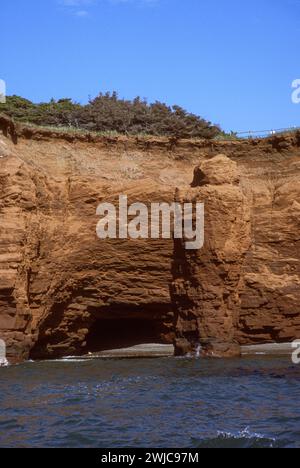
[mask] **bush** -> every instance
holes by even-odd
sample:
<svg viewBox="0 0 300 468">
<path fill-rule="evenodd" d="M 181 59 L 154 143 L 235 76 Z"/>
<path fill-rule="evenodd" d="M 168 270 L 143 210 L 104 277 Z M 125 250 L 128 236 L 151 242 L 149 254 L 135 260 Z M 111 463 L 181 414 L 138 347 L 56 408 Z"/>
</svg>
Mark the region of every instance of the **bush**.
<svg viewBox="0 0 300 468">
<path fill-rule="evenodd" d="M 56 101 L 52 99 L 49 103 L 43 103 L 35 104 L 28 100 L 18 96 L 11 96 L 7 98 L 7 102 L 1 106 L 1 110 L 18 121 L 31 123 L 37 125 L 75 128 L 99 132 L 115 132 L 132 135 L 143 134 L 181 138 L 214 138 L 222 133 L 220 128 L 195 115 L 190 113 L 178 106 L 168 106 L 160 101 L 150 104 L 138 97 L 131 101 L 118 98 L 117 92 L 100 94 L 86 105 L 81 105 L 67 98 Z"/>
</svg>

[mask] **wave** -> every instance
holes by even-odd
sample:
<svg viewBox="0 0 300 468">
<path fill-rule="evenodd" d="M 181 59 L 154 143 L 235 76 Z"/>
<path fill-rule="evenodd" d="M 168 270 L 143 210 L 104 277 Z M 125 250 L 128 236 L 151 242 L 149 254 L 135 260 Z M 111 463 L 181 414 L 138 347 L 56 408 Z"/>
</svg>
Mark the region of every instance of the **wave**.
<svg viewBox="0 0 300 468">
<path fill-rule="evenodd" d="M 214 437 L 199 440 L 193 439 L 194 443 L 197 448 L 279 448 L 280 446 L 276 439 L 267 437 L 261 434 L 255 433 L 250 432 L 248 428 L 243 430 L 235 433 L 228 432 L 218 431 L 216 436 Z"/>
<path fill-rule="evenodd" d="M 7 359 L 6 358 L 2 358 L 1 360 L 0 358 L 0 367 L 8 367 L 10 365 Z"/>
</svg>

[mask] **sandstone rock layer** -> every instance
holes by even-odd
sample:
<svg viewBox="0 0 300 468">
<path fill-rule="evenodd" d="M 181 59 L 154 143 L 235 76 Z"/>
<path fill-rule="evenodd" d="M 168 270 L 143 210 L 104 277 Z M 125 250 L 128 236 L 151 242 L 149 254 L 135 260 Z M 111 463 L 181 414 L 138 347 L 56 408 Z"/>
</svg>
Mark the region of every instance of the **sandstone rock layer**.
<svg viewBox="0 0 300 468">
<path fill-rule="evenodd" d="M 239 175 L 236 163 L 223 155 L 219 155 L 202 163 L 196 170 L 192 189 L 177 192 L 177 201 L 181 203 L 204 203 L 205 213 L 204 227 L 205 235 L 205 240 L 203 248 L 196 250 L 186 250 L 185 245 L 185 239 L 175 241 L 173 293 L 172 297 L 177 313 L 176 332 L 177 336 L 176 343 L 177 353 L 197 352 L 197 347 L 201 346 L 203 355 L 215 357 L 240 355 L 240 348 L 235 336 L 239 321 L 241 304 L 240 293 L 244 286 L 243 281 L 245 258 L 251 246 L 250 209 L 248 200 L 239 186 Z"/>
<path fill-rule="evenodd" d="M 107 138 L 90 135 L 75 135 L 10 125 L 6 121 L 0 141 L 0 338 L 6 341 L 9 360 L 16 361 L 31 358 L 51 358 L 149 342 L 170 343 L 176 340 L 177 354 L 194 348 L 195 343 L 206 344 L 206 353 L 216 355 L 237 355 L 240 345 L 289 341 L 300 337 L 300 138 L 298 134 L 261 140 L 229 142 L 181 141 L 151 138 Z M 176 187 L 182 199 L 205 200 L 207 205 L 207 243 L 203 251 L 186 254 L 177 242 L 174 248 L 173 240 L 99 240 L 96 235 L 96 209 L 100 201 L 116 201 L 120 193 L 127 194 L 130 202 L 173 201 Z"/>
</svg>

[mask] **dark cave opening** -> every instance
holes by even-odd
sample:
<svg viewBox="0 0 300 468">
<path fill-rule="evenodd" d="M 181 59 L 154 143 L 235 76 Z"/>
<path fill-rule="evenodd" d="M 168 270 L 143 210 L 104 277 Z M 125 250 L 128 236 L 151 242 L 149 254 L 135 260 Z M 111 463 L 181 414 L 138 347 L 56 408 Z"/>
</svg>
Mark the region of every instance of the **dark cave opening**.
<svg viewBox="0 0 300 468">
<path fill-rule="evenodd" d="M 38 360 L 45 359 L 57 359 L 67 356 L 76 356 L 105 351 L 122 349 L 145 344 L 172 344 L 174 336 L 174 316 L 169 304 L 123 305 L 117 305 L 100 308 L 88 308 L 89 315 L 88 320 L 82 322 L 80 314 L 72 312 L 70 321 L 64 322 L 68 309 L 67 304 L 57 304 L 39 327 L 39 331 L 36 342 L 30 352 L 30 359 Z M 85 333 L 80 332 L 84 329 Z"/>
<path fill-rule="evenodd" d="M 155 321 L 135 318 L 117 319 L 119 320 L 107 319 L 102 318 L 95 321 L 93 325 L 92 325 L 86 338 L 86 343 L 85 352 L 98 352 L 116 349 L 126 348 L 142 344 L 152 343 L 159 344 L 165 343 L 162 338 L 161 333 L 161 324 Z"/>
</svg>

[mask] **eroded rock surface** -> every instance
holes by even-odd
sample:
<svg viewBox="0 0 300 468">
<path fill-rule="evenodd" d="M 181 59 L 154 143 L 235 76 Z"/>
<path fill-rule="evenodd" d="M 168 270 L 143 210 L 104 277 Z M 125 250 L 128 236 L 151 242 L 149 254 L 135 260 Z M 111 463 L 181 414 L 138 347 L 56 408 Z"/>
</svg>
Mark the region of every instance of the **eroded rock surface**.
<svg viewBox="0 0 300 468">
<path fill-rule="evenodd" d="M 203 355 L 219 357 L 224 356 L 232 357 L 240 354 L 240 348 L 235 336 L 239 321 L 239 316 L 241 304 L 240 293 L 243 288 L 243 278 L 245 259 L 251 245 L 250 214 L 250 205 L 238 184 L 240 180 L 238 168 L 236 163 L 223 155 L 219 155 L 202 163 L 195 171 L 195 176 L 192 189 L 177 191 L 177 201 L 181 203 L 204 203 L 205 211 L 205 238 L 204 247 L 199 250 L 185 250 L 185 240 L 175 240 L 173 298 L 177 313 L 176 332 L 176 346 L 178 354 L 185 354 L 189 352 L 197 352 L 197 348 L 201 345 Z"/>
<path fill-rule="evenodd" d="M 221 355 L 238 354 L 240 344 L 281 342 L 300 337 L 300 240 L 299 236 L 300 192 L 300 139 L 298 135 L 243 142 L 172 141 L 154 138 L 102 138 L 89 135 L 75 136 L 38 129 L 9 127 L 6 136 L 0 136 L 0 337 L 6 341 L 9 360 L 16 361 L 29 358 L 51 358 L 150 342 L 171 343 L 177 336 L 177 349 L 190 350 L 199 339 L 207 343 L 206 352 Z M 100 241 L 96 235 L 96 208 L 100 201 L 116 201 L 120 193 L 128 195 L 130 202 L 174 201 L 175 187 L 179 187 L 182 198 L 207 199 L 207 242 L 205 251 L 187 255 L 178 249 L 175 258 L 183 262 L 184 274 L 174 267 L 174 246 L 172 240 L 130 240 Z M 175 300 L 171 300 L 170 287 L 175 270 L 177 291 Z M 220 153 L 227 156 L 214 160 L 214 170 L 211 160 Z M 190 187 L 195 166 L 194 187 Z M 208 347 L 212 337 L 213 347 Z"/>
</svg>

